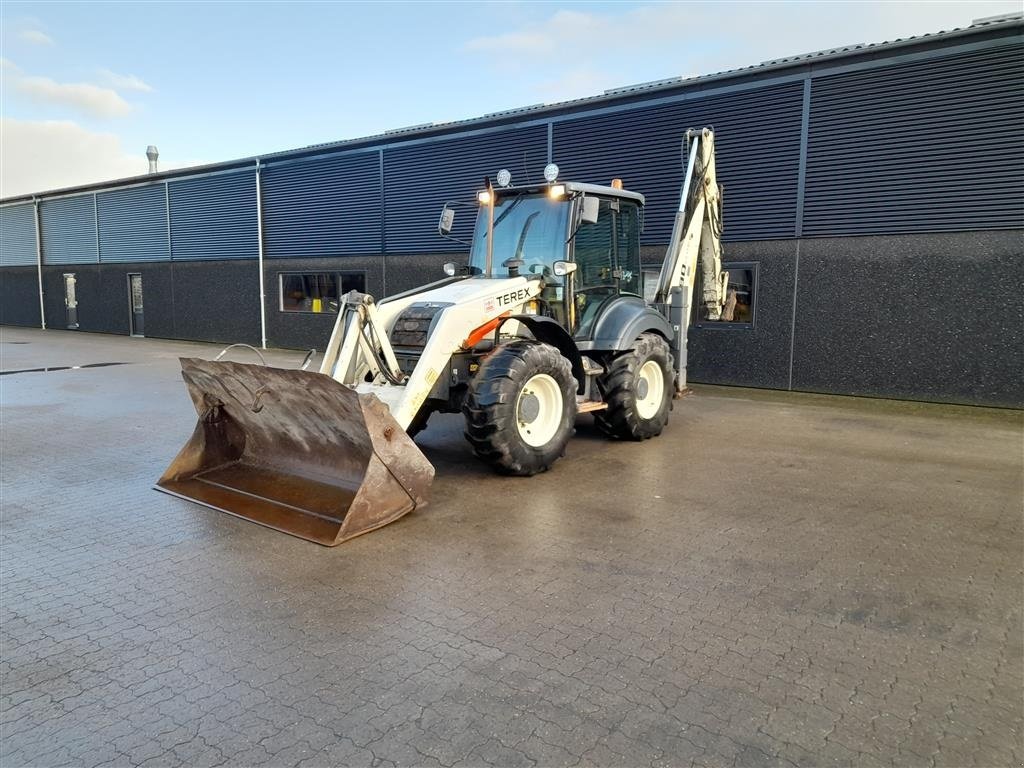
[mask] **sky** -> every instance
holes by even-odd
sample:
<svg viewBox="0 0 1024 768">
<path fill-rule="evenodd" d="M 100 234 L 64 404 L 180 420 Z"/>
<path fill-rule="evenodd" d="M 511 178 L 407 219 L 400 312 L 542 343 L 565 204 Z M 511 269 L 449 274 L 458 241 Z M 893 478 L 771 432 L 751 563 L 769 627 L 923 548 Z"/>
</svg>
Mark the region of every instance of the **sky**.
<svg viewBox="0 0 1024 768">
<path fill-rule="evenodd" d="M 679 76 L 694 76 L 853 43 L 870 43 L 970 25 L 972 19 L 1020 11 L 1020 1 L 934 2 L 739 2 L 617 3 L 521 2 L 407 3 L 19 2 L 7 0 L 0 6 L 0 198 L 146 173 L 146 145 L 158 145 L 161 169 L 178 168 L 376 134 L 392 128 L 475 117 L 490 112 L 599 94 L 610 88 Z"/>
</svg>

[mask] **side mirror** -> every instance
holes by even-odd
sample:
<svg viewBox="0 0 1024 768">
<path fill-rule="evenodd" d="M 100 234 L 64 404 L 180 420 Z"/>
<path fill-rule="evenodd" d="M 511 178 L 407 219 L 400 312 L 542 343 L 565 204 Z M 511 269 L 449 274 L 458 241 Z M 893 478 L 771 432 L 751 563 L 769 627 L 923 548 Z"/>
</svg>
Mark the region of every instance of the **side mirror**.
<svg viewBox="0 0 1024 768">
<path fill-rule="evenodd" d="M 587 196 L 582 198 L 581 219 L 581 223 L 588 223 L 593 224 L 597 223 L 599 216 L 600 198 Z"/>
<path fill-rule="evenodd" d="M 441 236 L 446 236 L 452 231 L 455 215 L 455 210 L 446 204 L 441 213 L 438 225 L 438 231 Z"/>
<path fill-rule="evenodd" d="M 577 270 L 578 264 L 574 262 L 569 262 L 560 260 L 554 262 L 552 265 L 552 271 L 555 276 L 562 277 L 571 274 Z"/>
</svg>

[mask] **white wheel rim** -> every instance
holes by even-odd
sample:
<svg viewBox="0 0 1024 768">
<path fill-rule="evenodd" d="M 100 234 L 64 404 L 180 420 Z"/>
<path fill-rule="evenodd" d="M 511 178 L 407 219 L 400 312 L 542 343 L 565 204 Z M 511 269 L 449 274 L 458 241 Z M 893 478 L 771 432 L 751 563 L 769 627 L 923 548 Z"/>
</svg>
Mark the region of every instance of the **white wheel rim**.
<svg viewBox="0 0 1024 768">
<path fill-rule="evenodd" d="M 654 417 L 661 408 L 665 389 L 665 381 L 663 369 L 656 360 L 648 360 L 640 368 L 637 381 L 638 387 L 638 394 L 636 406 L 638 414 L 642 419 L 649 419 Z M 640 393 L 645 393 L 643 397 L 639 397 Z"/>
<path fill-rule="evenodd" d="M 556 434 L 562 421 L 563 401 L 561 389 L 554 378 L 546 374 L 536 374 L 527 381 L 517 397 L 515 412 L 517 429 L 522 440 L 532 447 L 538 448 L 547 444 Z"/>
</svg>

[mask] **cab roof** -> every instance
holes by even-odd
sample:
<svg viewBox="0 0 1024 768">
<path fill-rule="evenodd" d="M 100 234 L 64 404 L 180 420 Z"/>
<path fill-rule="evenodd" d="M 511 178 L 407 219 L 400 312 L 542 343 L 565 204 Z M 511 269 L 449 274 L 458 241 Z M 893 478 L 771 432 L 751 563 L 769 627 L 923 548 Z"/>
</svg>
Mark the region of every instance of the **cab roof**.
<svg viewBox="0 0 1024 768">
<path fill-rule="evenodd" d="M 637 202 L 642 207 L 645 203 L 645 198 L 643 194 L 629 190 L 619 189 L 613 187 L 586 183 L 566 181 L 556 181 L 550 184 L 546 183 L 531 185 L 500 187 L 494 187 L 494 191 L 500 196 L 506 196 L 511 194 L 532 193 L 538 193 L 545 192 L 551 186 L 563 185 L 568 193 L 574 193 L 630 200 Z"/>
</svg>

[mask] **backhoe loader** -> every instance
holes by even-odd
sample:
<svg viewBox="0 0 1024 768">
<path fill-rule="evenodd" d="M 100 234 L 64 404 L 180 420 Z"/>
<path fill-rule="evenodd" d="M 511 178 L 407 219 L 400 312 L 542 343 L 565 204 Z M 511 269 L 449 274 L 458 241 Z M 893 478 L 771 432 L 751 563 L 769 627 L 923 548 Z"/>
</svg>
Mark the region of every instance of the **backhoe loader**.
<svg viewBox="0 0 1024 768">
<path fill-rule="evenodd" d="M 720 267 L 721 193 L 716 181 L 713 131 L 688 130 L 683 143 L 684 181 L 670 244 L 655 284 L 645 286 L 639 247 L 644 197 L 615 180 L 608 186 L 559 180 L 557 166 L 547 166 L 542 184 L 514 185 L 504 169 L 478 193 L 477 221 L 467 264 L 445 264 L 445 279 L 380 301 L 354 291 L 341 298 L 337 320 L 318 373 L 228 362 L 182 358 L 182 374 L 200 419 L 193 435 L 157 483 L 159 489 L 324 545 L 333 545 L 386 524 L 425 503 L 434 469 L 411 439 L 435 412 L 463 413 L 467 439 L 477 457 L 502 473 L 527 476 L 549 469 L 564 452 L 578 414 L 591 412 L 599 430 L 614 440 L 643 440 L 660 434 L 667 423 L 674 396 L 686 390 L 686 339 L 698 274 L 700 316 L 715 321 L 727 310 L 728 273 Z M 447 203 L 440 217 L 439 234 L 450 237 L 456 207 Z"/>
</svg>

